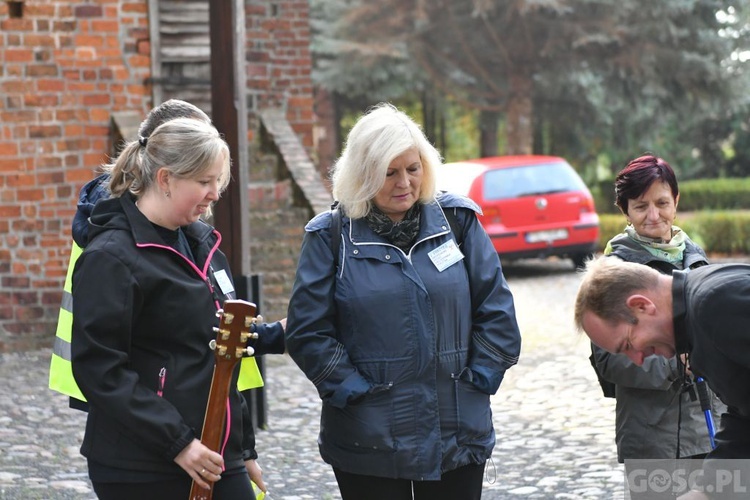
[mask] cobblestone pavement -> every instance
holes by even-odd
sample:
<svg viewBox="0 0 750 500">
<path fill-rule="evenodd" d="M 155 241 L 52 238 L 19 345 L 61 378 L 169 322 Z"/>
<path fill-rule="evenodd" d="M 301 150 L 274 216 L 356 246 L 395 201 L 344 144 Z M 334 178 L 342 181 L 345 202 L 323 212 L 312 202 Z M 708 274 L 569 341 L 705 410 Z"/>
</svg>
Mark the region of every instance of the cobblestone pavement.
<svg viewBox="0 0 750 500">
<path fill-rule="evenodd" d="M 579 280 L 568 261 L 524 261 L 505 269 L 515 300 L 523 338 L 522 354 L 518 365 L 508 371 L 498 394 L 492 397 L 497 443 L 486 477 L 483 499 L 625 499 L 621 466 L 617 464 L 614 442 L 614 400 L 603 398 L 588 360 L 588 342 L 572 330 L 572 307 Z M 0 499 L 94 499 L 83 458 L 78 453 L 86 415 L 68 408 L 66 398 L 47 390 L 49 351 L 3 354 L 0 363 Z M 316 443 L 320 405 L 315 389 L 287 356 L 266 356 L 266 378 L 269 409 L 267 429 L 257 432 L 257 444 L 265 479 L 274 500 L 340 499 L 332 471 L 319 457 Z"/>
</svg>

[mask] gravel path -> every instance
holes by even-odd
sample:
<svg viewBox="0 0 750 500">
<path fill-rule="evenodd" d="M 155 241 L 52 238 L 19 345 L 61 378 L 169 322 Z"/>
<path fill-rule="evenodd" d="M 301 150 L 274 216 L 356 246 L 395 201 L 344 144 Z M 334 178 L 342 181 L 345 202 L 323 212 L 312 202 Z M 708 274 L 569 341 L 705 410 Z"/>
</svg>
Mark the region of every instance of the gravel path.
<svg viewBox="0 0 750 500">
<path fill-rule="evenodd" d="M 484 499 L 624 499 L 624 491 L 621 465 L 617 464 L 614 443 L 614 400 L 603 398 L 588 360 L 588 342 L 572 330 L 572 306 L 579 280 L 568 261 L 523 261 L 505 269 L 515 300 L 524 343 L 519 364 L 509 370 L 498 394 L 491 399 L 498 442 L 486 474 Z M 0 355 L 0 374 L 5 382 L 0 387 L 0 498 L 25 500 L 42 499 L 95 499 L 87 478 L 85 461 L 78 452 L 86 415 L 68 408 L 66 398 L 47 390 L 49 350 Z M 257 433 L 260 458 L 273 499 L 340 499 L 330 467 L 320 459 L 316 443 L 320 405 L 316 391 L 287 356 L 266 356 L 266 375 L 269 409 L 268 428 Z"/>
</svg>

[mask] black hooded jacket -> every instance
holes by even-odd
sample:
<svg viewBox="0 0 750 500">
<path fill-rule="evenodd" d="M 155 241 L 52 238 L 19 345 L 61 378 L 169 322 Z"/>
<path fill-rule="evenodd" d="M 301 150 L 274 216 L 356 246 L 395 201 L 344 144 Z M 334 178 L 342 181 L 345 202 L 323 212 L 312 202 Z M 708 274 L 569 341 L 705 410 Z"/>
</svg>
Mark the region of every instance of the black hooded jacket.
<svg viewBox="0 0 750 500">
<path fill-rule="evenodd" d="M 130 194 L 98 202 L 91 215 L 87 247 L 76 263 L 73 279 L 74 306 L 72 340 L 72 367 L 77 383 L 91 405 L 81 452 L 89 459 L 91 480 L 154 480 L 157 476 L 186 474 L 173 460 L 194 438 L 200 437 L 214 364 L 214 355 L 208 346 L 218 322 L 215 312 L 224 299 L 234 298 L 228 262 L 218 248 L 221 237 L 211 226 L 199 221 L 183 228 L 194 259 L 194 263 L 164 243 L 152 224 L 140 213 Z M 242 410 L 244 400 L 236 389 L 237 367 L 235 367 L 229 398 L 230 409 L 228 438 L 223 453 L 227 470 L 244 466 L 243 458 L 255 458 L 252 425 L 243 425 Z M 119 478 L 116 471 L 128 471 Z"/>
</svg>

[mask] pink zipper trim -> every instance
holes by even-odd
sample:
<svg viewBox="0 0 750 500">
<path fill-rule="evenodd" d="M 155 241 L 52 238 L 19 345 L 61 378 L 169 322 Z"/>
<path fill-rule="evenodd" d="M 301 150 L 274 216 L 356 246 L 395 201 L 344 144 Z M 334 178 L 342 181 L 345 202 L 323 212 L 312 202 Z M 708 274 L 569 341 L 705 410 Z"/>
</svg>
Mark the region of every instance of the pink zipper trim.
<svg viewBox="0 0 750 500">
<path fill-rule="evenodd" d="M 213 256 L 219 247 L 222 240 L 220 233 L 214 229 L 213 234 L 218 238 L 216 242 L 209 252 L 203 271 L 201 270 L 189 259 L 173 248 L 167 245 L 152 243 L 136 243 L 136 247 L 141 248 L 152 247 L 164 249 L 168 250 L 178 255 L 190 265 L 201 277 L 205 279 Z"/>
<path fill-rule="evenodd" d="M 181 257 L 184 261 L 190 265 L 196 273 L 197 273 L 205 280 L 207 277 L 206 273 L 200 270 L 192 261 L 176 250 L 170 246 L 158 244 L 150 243 L 143 244 L 138 242 L 135 247 L 141 248 L 145 248 L 149 247 L 158 248 L 170 251 Z M 208 259 L 207 262 L 211 262 Z"/>
<path fill-rule="evenodd" d="M 230 413 L 231 409 L 230 405 L 229 398 L 227 398 L 226 403 L 226 418 L 225 433 L 224 440 L 221 447 L 221 454 L 223 458 L 225 449 L 228 442 L 231 429 L 231 422 Z M 223 464 L 222 471 L 225 471 L 225 466 Z"/>
<path fill-rule="evenodd" d="M 210 266 L 211 261 L 214 254 L 219 247 L 222 240 L 221 234 L 216 230 L 214 228 L 213 233 L 217 237 L 217 241 L 213 248 L 209 252 L 205 265 L 204 274 L 206 274 Z"/>
<path fill-rule="evenodd" d="M 170 251 L 181 257 L 204 281 L 207 285 L 213 296 L 214 288 L 207 274 L 211 261 L 222 240 L 221 234 L 216 230 L 214 228 L 213 233 L 217 239 L 216 243 L 210 250 L 203 270 L 199 269 L 192 261 L 170 246 L 152 243 L 136 243 L 136 248 L 147 248 L 149 247 L 158 248 Z M 215 306 L 217 310 L 221 309 L 221 304 L 216 300 L 214 300 Z"/>
<path fill-rule="evenodd" d="M 167 372 L 165 367 L 162 367 L 159 372 L 159 387 L 157 391 L 157 395 L 161 397 L 163 396 L 163 392 L 165 385 L 166 376 L 166 372 Z"/>
<path fill-rule="evenodd" d="M 211 261 L 222 240 L 221 234 L 214 228 L 213 233 L 217 239 L 216 243 L 210 250 L 203 270 L 200 270 L 192 261 L 170 246 L 151 243 L 141 244 L 136 242 L 136 247 L 141 248 L 151 247 L 165 249 L 171 251 L 179 256 L 189 264 L 198 274 L 204 280 L 213 296 L 214 289 L 207 274 Z M 231 418 L 230 413 L 231 409 L 228 397 L 226 403 L 226 423 L 224 440 L 221 447 L 221 455 L 224 456 L 225 449 L 229 439 L 231 428 Z M 156 393 L 161 397 L 166 375 L 166 369 L 162 368 L 160 372 L 160 390 Z M 217 310 L 221 309 L 219 302 L 215 300 L 215 305 Z M 222 466 L 223 472 L 226 466 Z"/>
</svg>

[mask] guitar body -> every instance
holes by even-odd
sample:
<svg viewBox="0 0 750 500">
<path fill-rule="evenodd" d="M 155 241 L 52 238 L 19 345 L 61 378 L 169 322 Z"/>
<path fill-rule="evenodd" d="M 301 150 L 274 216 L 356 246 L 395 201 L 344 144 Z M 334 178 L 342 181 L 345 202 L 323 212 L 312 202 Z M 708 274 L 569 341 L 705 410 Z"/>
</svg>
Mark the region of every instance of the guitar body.
<svg viewBox="0 0 750 500">
<path fill-rule="evenodd" d="M 255 304 L 241 300 L 226 300 L 222 309 L 216 313 L 220 318 L 220 325 L 217 331 L 216 340 L 211 342 L 211 347 L 214 351 L 216 363 L 214 369 L 201 437 L 201 443 L 213 451 L 219 452 L 223 432 L 225 428 L 226 410 L 226 403 L 235 366 L 242 359 L 249 338 L 257 338 L 256 334 L 250 332 L 250 326 L 258 320 L 255 316 L 257 309 Z M 214 482 L 209 482 L 210 488 L 205 490 L 193 481 L 190 494 L 189 500 L 212 500 Z"/>
</svg>

